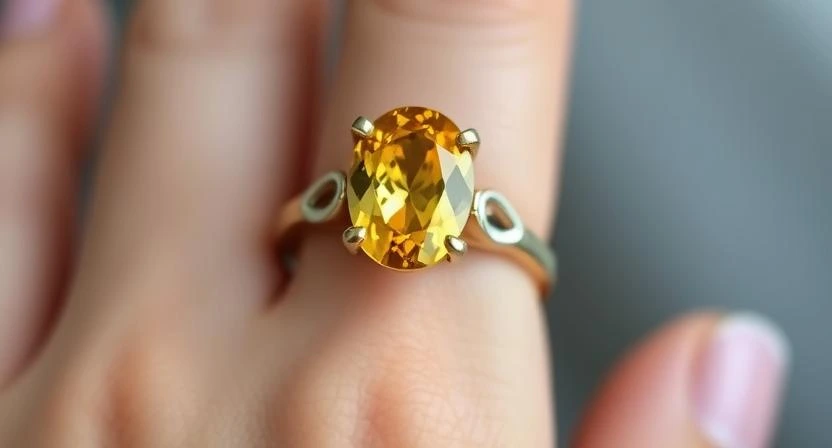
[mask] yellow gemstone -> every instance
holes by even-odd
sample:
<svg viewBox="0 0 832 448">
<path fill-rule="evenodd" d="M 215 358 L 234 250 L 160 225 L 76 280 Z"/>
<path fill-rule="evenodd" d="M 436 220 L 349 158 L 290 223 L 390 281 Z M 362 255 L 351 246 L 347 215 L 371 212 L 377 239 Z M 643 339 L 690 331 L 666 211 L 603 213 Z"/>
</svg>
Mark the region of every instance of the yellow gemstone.
<svg viewBox="0 0 832 448">
<path fill-rule="evenodd" d="M 354 162 L 348 177 L 347 199 L 352 224 L 368 229 L 361 248 L 367 255 L 381 265 L 400 270 L 418 269 L 434 265 L 446 259 L 448 254 L 445 244 L 446 237 L 460 235 L 469 217 L 474 195 L 473 161 L 470 153 L 459 148 L 456 142 L 460 130 L 451 120 L 434 110 L 416 107 L 402 107 L 386 113 L 374 122 L 374 131 L 371 137 L 359 140 L 354 149 Z"/>
</svg>

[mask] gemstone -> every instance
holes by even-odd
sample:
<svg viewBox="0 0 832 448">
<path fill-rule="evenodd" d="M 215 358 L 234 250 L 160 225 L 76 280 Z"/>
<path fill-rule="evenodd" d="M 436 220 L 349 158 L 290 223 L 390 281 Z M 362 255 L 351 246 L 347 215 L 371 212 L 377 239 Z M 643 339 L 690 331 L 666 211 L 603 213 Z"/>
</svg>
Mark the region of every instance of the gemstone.
<svg viewBox="0 0 832 448">
<path fill-rule="evenodd" d="M 373 122 L 374 130 L 370 136 L 358 139 L 354 149 L 354 161 L 348 176 L 347 198 L 350 217 L 354 226 L 366 228 L 366 236 L 360 247 L 371 259 L 384 266 L 399 270 L 413 270 L 435 265 L 448 257 L 445 241 L 448 236 L 459 236 L 470 215 L 474 193 L 473 159 L 471 153 L 459 147 L 456 140 L 461 130 L 448 118 L 435 110 L 418 107 L 404 107 L 390 111 Z"/>
</svg>

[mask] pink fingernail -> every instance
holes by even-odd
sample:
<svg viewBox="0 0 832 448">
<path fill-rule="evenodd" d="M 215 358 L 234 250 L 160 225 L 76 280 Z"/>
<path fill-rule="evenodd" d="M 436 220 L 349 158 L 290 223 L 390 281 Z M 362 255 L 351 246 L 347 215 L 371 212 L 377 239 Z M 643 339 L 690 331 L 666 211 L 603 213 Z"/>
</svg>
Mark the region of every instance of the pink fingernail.
<svg viewBox="0 0 832 448">
<path fill-rule="evenodd" d="M 711 341 L 703 354 L 695 387 L 694 401 L 697 420 L 705 436 L 718 448 L 762 448 L 767 447 L 776 424 L 782 391 L 790 361 L 790 349 L 784 333 L 767 319 L 753 314 L 738 314 L 727 318 L 718 326 Z"/>
<path fill-rule="evenodd" d="M 49 25 L 54 18 L 57 12 L 60 0 L 7 0 L 0 21 L 0 26 L 3 36 L 16 36 L 36 32 Z"/>
</svg>

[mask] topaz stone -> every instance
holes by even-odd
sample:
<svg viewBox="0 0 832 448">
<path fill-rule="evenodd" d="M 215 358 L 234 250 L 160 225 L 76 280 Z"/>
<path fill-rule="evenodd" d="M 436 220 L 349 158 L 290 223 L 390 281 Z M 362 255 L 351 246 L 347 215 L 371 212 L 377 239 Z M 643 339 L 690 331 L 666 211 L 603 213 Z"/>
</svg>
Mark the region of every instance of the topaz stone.
<svg viewBox="0 0 832 448">
<path fill-rule="evenodd" d="M 435 110 L 419 107 L 404 107 L 390 111 L 374 121 L 374 131 L 368 138 L 359 138 L 355 146 L 353 164 L 348 175 L 347 200 L 352 225 L 367 228 L 366 237 L 360 247 L 371 259 L 384 266 L 399 270 L 415 270 L 435 265 L 449 257 L 444 240 L 449 236 L 459 237 L 469 218 L 474 196 L 474 182 L 473 161 L 471 153 L 459 147 L 456 140 L 461 130 L 450 119 Z"/>
</svg>

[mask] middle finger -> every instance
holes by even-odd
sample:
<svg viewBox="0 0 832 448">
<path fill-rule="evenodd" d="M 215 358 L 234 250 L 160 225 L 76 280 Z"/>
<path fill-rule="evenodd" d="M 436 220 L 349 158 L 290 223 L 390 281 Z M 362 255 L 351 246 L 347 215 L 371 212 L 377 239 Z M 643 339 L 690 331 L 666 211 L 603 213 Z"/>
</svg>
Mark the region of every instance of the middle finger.
<svg viewBox="0 0 832 448">
<path fill-rule="evenodd" d="M 177 297 L 138 293 L 144 303 L 186 301 L 189 295 L 202 302 L 211 301 L 232 315 L 245 303 L 257 303 L 268 298 L 274 283 L 269 237 L 269 226 L 274 209 L 292 187 L 305 143 L 307 118 L 314 103 L 315 65 L 322 15 L 321 2 L 242 0 L 145 0 L 140 3 L 132 21 L 123 65 L 124 75 L 95 190 L 92 215 L 77 290 L 112 279 L 147 276 L 146 283 L 176 282 Z M 93 298 L 106 294 L 81 294 Z"/>
</svg>

